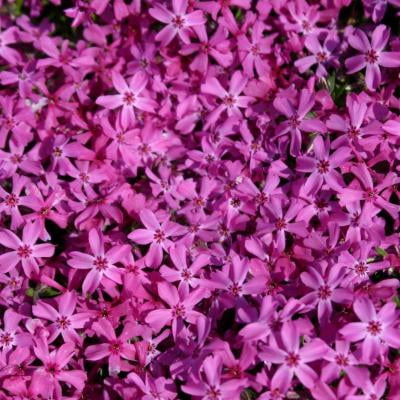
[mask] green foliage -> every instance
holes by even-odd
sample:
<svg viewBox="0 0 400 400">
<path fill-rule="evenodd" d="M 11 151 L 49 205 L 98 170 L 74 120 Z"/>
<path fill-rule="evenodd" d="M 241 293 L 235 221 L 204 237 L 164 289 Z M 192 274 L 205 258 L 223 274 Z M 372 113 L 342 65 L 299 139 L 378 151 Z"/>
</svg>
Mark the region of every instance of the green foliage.
<svg viewBox="0 0 400 400">
<path fill-rule="evenodd" d="M 240 396 L 240 400 L 253 400 L 257 398 L 257 393 L 253 390 L 254 389 L 248 388 L 242 392 Z"/>
</svg>

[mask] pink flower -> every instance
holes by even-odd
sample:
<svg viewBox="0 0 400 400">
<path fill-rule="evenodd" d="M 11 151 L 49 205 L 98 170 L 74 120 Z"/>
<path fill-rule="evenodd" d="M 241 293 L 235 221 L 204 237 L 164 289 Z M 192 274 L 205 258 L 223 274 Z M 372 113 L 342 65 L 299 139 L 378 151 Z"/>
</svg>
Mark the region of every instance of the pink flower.
<svg viewBox="0 0 400 400">
<path fill-rule="evenodd" d="M 275 364 L 280 364 L 280 366 L 274 374 L 271 383 L 272 387 L 289 386 L 295 374 L 303 385 L 309 388 L 313 387 L 318 377 L 315 371 L 310 367 L 307 364 L 318 359 L 327 352 L 328 346 L 321 340 L 317 338 L 300 348 L 299 344 L 300 338 L 296 324 L 291 321 L 284 324 L 282 338 L 284 350 L 272 347 L 264 347 L 259 356 L 265 361 Z"/>
<path fill-rule="evenodd" d="M 368 89 L 373 90 L 377 89 L 381 81 L 381 72 L 379 66 L 390 68 L 396 68 L 400 66 L 400 52 L 387 52 L 383 51 L 389 41 L 390 35 L 390 29 L 383 25 L 379 25 L 373 30 L 370 42 L 366 34 L 361 29 L 355 29 L 354 33 L 349 36 L 348 41 L 352 47 L 362 53 L 361 55 L 353 56 L 347 59 L 345 63 L 349 74 L 357 72 L 366 67 L 366 72 L 365 81 Z"/>
<path fill-rule="evenodd" d="M 129 234 L 128 238 L 139 244 L 150 244 L 150 246 L 146 256 L 147 265 L 156 267 L 160 265 L 163 257 L 163 250 L 167 251 L 172 243 L 169 237 L 174 236 L 182 236 L 184 233 L 184 228 L 180 225 L 166 219 L 161 225 L 152 211 L 148 210 L 142 210 L 140 213 L 140 219 L 147 229 L 137 229 Z"/>
<path fill-rule="evenodd" d="M 122 271 L 113 264 L 121 261 L 127 248 L 124 246 L 117 246 L 113 247 L 107 251 L 104 250 L 104 236 L 98 229 L 91 229 L 88 236 L 89 240 L 89 243 L 92 254 L 88 254 L 76 251 L 74 251 L 69 254 L 71 258 L 67 262 L 72 268 L 81 269 L 86 269 L 90 270 L 84 279 L 82 287 L 83 293 L 93 293 L 98 287 L 104 279 L 108 279 L 118 284 L 122 283 L 121 275 Z"/>
<path fill-rule="evenodd" d="M 47 243 L 40 244 L 36 244 L 40 234 L 40 227 L 38 223 L 34 222 L 25 224 L 22 235 L 22 240 L 12 232 L 10 230 L 4 229 L 0 232 L 0 243 L 6 247 L 14 250 L 0 255 L 0 272 L 9 272 L 20 262 L 26 276 L 30 277 L 35 274 L 39 274 L 39 266 L 41 263 L 41 258 L 46 258 L 50 257 L 54 254 L 55 246 Z"/>
<path fill-rule="evenodd" d="M 40 392 L 43 397 L 53 397 L 56 399 L 61 399 L 62 387 L 61 389 L 60 381 L 65 383 L 69 386 L 75 387 L 78 391 L 82 391 L 84 387 L 86 379 L 86 373 L 81 370 L 66 370 L 65 368 L 69 363 L 74 355 L 75 351 L 75 346 L 71 343 L 66 343 L 62 345 L 56 350 L 50 352 L 47 344 L 42 339 L 38 339 L 36 344 L 33 349 L 36 356 L 43 364 L 44 366 L 36 367 L 32 378 L 35 381 L 36 387 L 40 389 Z"/>
<path fill-rule="evenodd" d="M 109 321 L 105 320 L 101 320 L 93 324 L 93 330 L 99 335 L 104 337 L 107 342 L 105 343 L 93 345 L 86 348 L 85 354 L 88 359 L 93 361 L 100 360 L 107 357 L 108 359 L 110 375 L 113 376 L 118 374 L 122 370 L 126 370 L 127 366 L 122 362 L 121 357 L 128 360 L 133 360 L 135 356 L 135 348 L 133 344 L 127 342 L 132 336 L 133 326 L 130 322 L 126 324 L 121 334 L 117 337 L 113 327 Z"/>
<path fill-rule="evenodd" d="M 154 112 L 157 105 L 155 101 L 147 97 L 142 96 L 141 94 L 145 89 L 147 85 L 148 79 L 142 72 L 137 71 L 130 80 L 128 85 L 125 79 L 117 72 L 113 72 L 112 76 L 112 80 L 114 87 L 118 92 L 120 94 L 101 96 L 97 98 L 96 103 L 108 109 L 114 109 L 122 107 L 121 114 L 121 122 L 124 127 L 127 128 L 135 123 L 135 108 L 143 111 Z"/>
<path fill-rule="evenodd" d="M 184 43 L 189 44 L 190 42 L 189 32 L 191 27 L 202 25 L 205 23 L 202 11 L 198 10 L 187 14 L 188 0 L 172 0 L 172 4 L 173 12 L 170 11 L 162 5 L 156 2 L 155 7 L 149 9 L 150 16 L 168 25 L 156 35 L 156 40 L 161 42 L 163 47 L 169 44 L 177 34 L 181 38 Z"/>
<path fill-rule="evenodd" d="M 53 322 L 46 328 L 49 330 L 50 334 L 48 338 L 48 342 L 51 343 L 61 334 L 65 342 L 70 342 L 81 343 L 82 339 L 76 331 L 76 329 L 82 329 L 88 320 L 90 313 L 85 312 L 75 313 L 75 309 L 77 304 L 77 296 L 75 292 L 66 292 L 57 298 L 59 312 L 51 305 L 43 301 L 38 301 L 37 304 L 32 307 L 32 311 L 35 316 Z"/>
<path fill-rule="evenodd" d="M 207 123 L 208 126 L 213 125 L 219 118 L 223 111 L 226 111 L 228 116 L 236 116 L 240 118 L 242 117 L 242 113 L 239 108 L 246 108 L 253 100 L 253 98 L 249 96 L 239 96 L 247 85 L 248 79 L 241 72 L 237 71 L 232 75 L 228 91 L 224 89 L 218 79 L 214 77 L 209 77 L 201 87 L 201 92 L 218 97 L 223 102 L 208 116 Z"/>
<path fill-rule="evenodd" d="M 357 342 L 362 341 L 362 354 L 364 362 L 369 363 L 373 363 L 376 357 L 388 346 L 395 348 L 400 347 L 400 330 L 395 326 L 398 316 L 395 303 L 387 303 L 377 313 L 373 304 L 369 298 L 363 297 L 355 300 L 353 307 L 355 313 L 362 322 L 353 322 L 346 325 L 339 331 L 344 338 L 351 342 Z"/>
</svg>

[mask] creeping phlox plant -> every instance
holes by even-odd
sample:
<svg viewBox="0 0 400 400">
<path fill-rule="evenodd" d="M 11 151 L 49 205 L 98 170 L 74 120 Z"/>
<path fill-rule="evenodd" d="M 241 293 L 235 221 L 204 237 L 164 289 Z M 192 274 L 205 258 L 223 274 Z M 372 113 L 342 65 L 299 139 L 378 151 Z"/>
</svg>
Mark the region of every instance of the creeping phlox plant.
<svg viewBox="0 0 400 400">
<path fill-rule="evenodd" d="M 0 0 L 0 400 L 114 399 L 119 400 L 364 400 L 400 400 L 400 217 L 400 0 Z"/>
</svg>

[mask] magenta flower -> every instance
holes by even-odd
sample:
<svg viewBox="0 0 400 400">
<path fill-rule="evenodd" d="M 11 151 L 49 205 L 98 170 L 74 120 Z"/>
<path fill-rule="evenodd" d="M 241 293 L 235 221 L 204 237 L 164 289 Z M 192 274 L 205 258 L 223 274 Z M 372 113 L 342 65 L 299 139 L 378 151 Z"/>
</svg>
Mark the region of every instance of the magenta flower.
<svg viewBox="0 0 400 400">
<path fill-rule="evenodd" d="M 210 356 L 205 359 L 202 365 L 202 370 L 204 371 L 205 381 L 193 381 L 182 386 L 183 392 L 196 396 L 200 396 L 205 399 L 214 399 L 237 398 L 244 387 L 245 383 L 245 379 L 232 379 L 225 382 L 221 382 L 221 374 L 223 365 L 221 357 L 217 355 Z"/>
<path fill-rule="evenodd" d="M 197 276 L 202 268 L 209 263 L 210 257 L 206 254 L 200 254 L 193 262 L 190 266 L 187 265 L 186 254 L 187 253 L 186 248 L 183 244 L 178 244 L 169 248 L 169 252 L 171 259 L 177 269 L 173 269 L 164 265 L 160 268 L 160 272 L 166 281 L 171 282 L 179 281 L 179 287 L 185 287 L 186 289 L 198 287 L 199 281 Z"/>
<path fill-rule="evenodd" d="M 311 111 L 315 103 L 315 99 L 313 93 L 309 90 L 303 89 L 300 94 L 297 110 L 284 94 L 278 95 L 273 102 L 274 107 L 288 119 L 278 125 L 276 131 L 276 137 L 279 137 L 289 132 L 290 134 L 290 151 L 293 156 L 298 156 L 300 152 L 302 144 L 302 132 L 317 132 L 321 133 L 325 131 L 325 126 L 319 119 L 307 118 L 307 114 Z"/>
<path fill-rule="evenodd" d="M 163 282 L 158 285 L 158 293 L 161 299 L 166 302 L 169 308 L 162 308 L 151 311 L 146 317 L 146 321 L 156 332 L 160 331 L 163 327 L 172 323 L 172 331 L 175 339 L 182 328 L 182 323 L 186 322 L 193 325 L 200 318 L 205 318 L 200 312 L 193 310 L 197 303 L 204 297 L 205 293 L 204 289 L 199 288 L 194 290 L 188 294 L 182 290 L 178 291 L 174 286 L 166 282 Z"/>
<path fill-rule="evenodd" d="M 189 31 L 190 33 L 192 27 L 203 25 L 205 22 L 202 11 L 198 10 L 187 14 L 188 0 L 172 0 L 172 4 L 173 12 L 170 11 L 162 5 L 156 2 L 155 7 L 149 9 L 150 16 L 168 25 L 156 35 L 156 40 L 160 41 L 162 46 L 167 46 L 173 39 L 177 35 L 181 38 L 184 43 L 189 44 L 190 40 Z"/>
<path fill-rule="evenodd" d="M 128 85 L 125 79 L 117 72 L 113 72 L 112 76 L 112 80 L 114 87 L 118 92 L 120 94 L 112 95 L 100 96 L 96 101 L 97 104 L 109 109 L 114 109 L 122 107 L 121 114 L 121 123 L 126 128 L 134 124 L 135 120 L 135 108 L 143 111 L 154 112 L 157 105 L 155 101 L 147 97 L 141 95 L 147 86 L 148 78 L 143 73 L 139 71 L 131 78 Z"/>
<path fill-rule="evenodd" d="M 82 289 L 85 294 L 92 293 L 97 289 L 104 279 L 108 279 L 118 284 L 122 283 L 121 275 L 123 271 L 113 264 L 123 260 L 124 253 L 127 248 L 124 246 L 116 246 L 106 251 L 104 249 L 104 236 L 98 229 L 91 229 L 88 236 L 90 249 L 92 254 L 88 254 L 76 251 L 74 251 L 69 254 L 71 258 L 67 262 L 72 268 L 79 269 L 90 270 L 83 281 Z"/>
<path fill-rule="evenodd" d="M 90 313 L 85 312 L 75 313 L 75 309 L 77 304 L 77 296 L 75 292 L 66 292 L 58 298 L 58 310 L 49 304 L 43 301 L 38 301 L 37 304 L 32 307 L 32 311 L 35 316 L 52 322 L 48 327 L 49 333 L 48 342 L 51 343 L 61 334 L 65 342 L 70 342 L 81 343 L 82 339 L 76 331 L 76 329 L 82 329 L 88 320 Z"/>
<path fill-rule="evenodd" d="M 105 338 L 107 342 L 105 343 L 88 346 L 85 351 L 85 354 L 88 360 L 96 361 L 104 358 L 108 358 L 110 376 L 117 375 L 122 369 L 122 371 L 126 370 L 126 366 L 121 359 L 121 357 L 128 360 L 133 360 L 135 356 L 135 346 L 127 341 L 132 337 L 133 325 L 129 323 L 125 325 L 124 329 L 121 334 L 117 337 L 113 327 L 109 321 L 105 320 L 101 320 L 93 324 L 93 330 L 99 335 Z"/>
<path fill-rule="evenodd" d="M 307 271 L 301 274 L 301 279 L 305 285 L 313 289 L 313 291 L 303 297 L 302 301 L 313 308 L 316 304 L 318 308 L 318 318 L 320 322 L 326 322 L 332 316 L 332 302 L 339 303 L 351 303 L 353 296 L 351 291 L 347 289 L 339 287 L 344 275 L 343 267 L 338 266 L 330 268 L 329 275 L 325 278 L 314 268 L 310 267 Z"/>
<path fill-rule="evenodd" d="M 329 142 L 323 140 L 322 136 L 318 136 L 314 139 L 313 146 L 315 158 L 312 158 L 308 156 L 301 156 L 297 158 L 297 170 L 304 172 L 312 172 L 305 184 L 305 189 L 307 193 L 319 191 L 324 182 L 332 189 L 338 191 L 342 189 L 344 185 L 341 175 L 334 169 L 340 167 L 351 158 L 351 149 L 348 147 L 342 147 L 331 154 L 329 150 Z"/>
<path fill-rule="evenodd" d="M 61 398 L 62 389 L 59 381 L 66 383 L 69 386 L 75 387 L 78 391 L 82 391 L 84 387 L 86 379 L 86 373 L 81 370 L 66 370 L 65 368 L 69 363 L 74 355 L 75 351 L 75 346 L 71 343 L 66 343 L 62 345 L 56 350 L 50 352 L 47 344 L 43 340 L 39 339 L 33 349 L 36 356 L 43 364 L 44 366 L 36 367 L 32 377 L 40 391 L 41 395 L 44 397 L 53 397 L 57 399 Z"/>
<path fill-rule="evenodd" d="M 309 388 L 313 387 L 318 377 L 315 371 L 310 367 L 307 364 L 316 360 L 325 355 L 328 350 L 326 343 L 319 339 L 313 339 L 311 342 L 300 348 L 300 337 L 296 324 L 291 321 L 283 325 L 282 341 L 285 350 L 273 347 L 264 347 L 260 354 L 261 359 L 267 362 L 281 365 L 274 374 L 271 383 L 272 387 L 280 387 L 284 384 L 289 384 L 292 380 L 295 374 L 302 384 Z"/>
<path fill-rule="evenodd" d="M 362 322 L 353 322 L 346 325 L 340 330 L 341 335 L 347 340 L 351 342 L 357 342 L 362 341 L 362 354 L 364 362 L 368 363 L 372 363 L 376 358 L 387 346 L 395 348 L 400 347 L 400 330 L 395 326 L 398 316 L 395 303 L 386 303 L 377 313 L 373 304 L 369 298 L 363 297 L 355 300 L 353 307 L 355 313 Z"/>
<path fill-rule="evenodd" d="M 299 59 L 295 63 L 295 65 L 302 74 L 309 69 L 313 65 L 317 64 L 316 75 L 320 78 L 327 76 L 328 73 L 326 68 L 331 64 L 337 66 L 337 60 L 333 53 L 339 44 L 339 41 L 335 33 L 330 33 L 325 37 L 322 46 L 317 35 L 311 34 L 306 37 L 304 42 L 305 46 L 312 54 Z"/>
<path fill-rule="evenodd" d="M 363 54 L 348 58 L 345 63 L 349 74 L 355 73 L 366 67 L 366 73 L 365 80 L 367 88 L 371 90 L 376 90 L 381 82 L 381 72 L 379 67 L 396 68 L 400 66 L 400 52 L 389 52 L 383 51 L 389 41 L 390 35 L 390 29 L 383 25 L 378 25 L 371 34 L 371 43 L 366 35 L 361 29 L 355 29 L 354 33 L 349 36 L 348 41 L 352 47 Z"/>
<path fill-rule="evenodd" d="M 209 77 L 201 87 L 201 92 L 218 97 L 222 103 L 212 111 L 207 120 L 207 125 L 213 125 L 224 111 L 226 111 L 228 116 L 236 116 L 240 118 L 242 117 L 242 113 L 239 108 L 246 108 L 253 100 L 253 98 L 249 96 L 240 96 L 247 84 L 248 80 L 243 74 L 237 71 L 232 75 L 228 91 L 223 88 L 219 80 L 215 77 Z"/>
<path fill-rule="evenodd" d="M 38 223 L 34 222 L 25 224 L 22 235 L 22 240 L 12 232 L 10 230 L 4 229 L 0 232 L 0 243 L 6 247 L 14 250 L 0 255 L 0 271 L 5 273 L 11 271 L 20 262 L 26 276 L 30 277 L 35 274 L 39 274 L 39 266 L 41 263 L 41 258 L 49 258 L 54 254 L 55 246 L 49 243 L 36 244 L 40 234 L 40 227 Z"/>
<path fill-rule="evenodd" d="M 160 265 L 163 257 L 163 250 L 167 251 L 172 243 L 169 237 L 174 236 L 180 236 L 184 234 L 184 228 L 180 225 L 168 220 L 160 224 L 153 212 L 146 210 L 142 210 L 140 213 L 141 220 L 147 229 L 137 229 L 129 234 L 128 238 L 139 244 L 151 244 L 146 257 L 146 261 L 148 265 L 156 267 Z"/>
</svg>

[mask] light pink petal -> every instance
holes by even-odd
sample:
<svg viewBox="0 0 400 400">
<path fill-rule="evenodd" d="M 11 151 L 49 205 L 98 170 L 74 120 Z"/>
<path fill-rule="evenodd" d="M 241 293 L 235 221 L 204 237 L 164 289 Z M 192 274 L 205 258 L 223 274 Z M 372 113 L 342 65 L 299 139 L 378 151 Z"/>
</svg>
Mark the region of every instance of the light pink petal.
<svg viewBox="0 0 400 400">
<path fill-rule="evenodd" d="M 77 390 L 82 391 L 85 386 L 85 382 L 87 378 L 87 374 L 83 371 L 77 370 L 69 370 L 67 371 L 63 371 L 59 372 L 58 377 L 59 380 L 67 383 L 75 387 Z"/>
<path fill-rule="evenodd" d="M 379 56 L 379 64 L 385 67 L 391 68 L 395 68 L 400 67 L 400 52 L 381 52 Z"/>
<path fill-rule="evenodd" d="M 67 262 L 71 267 L 79 269 L 88 269 L 93 267 L 93 265 L 94 257 L 90 255 L 84 253 L 78 252 L 71 252 L 70 255 L 72 258 L 67 261 Z"/>
<path fill-rule="evenodd" d="M 159 309 L 160 310 L 155 310 L 150 312 L 145 319 L 146 323 L 148 324 L 157 331 L 166 326 L 169 325 L 172 319 L 171 310 L 167 310 Z"/>
<path fill-rule="evenodd" d="M 367 64 L 366 73 L 365 79 L 366 85 L 370 90 L 375 90 L 379 85 L 381 81 L 381 74 L 379 66 L 376 64 Z"/>
<path fill-rule="evenodd" d="M 97 104 L 109 109 L 114 109 L 122 105 L 123 105 L 122 97 L 119 93 L 118 95 L 111 95 L 101 96 L 97 98 L 96 103 Z"/>
<path fill-rule="evenodd" d="M 129 83 L 130 89 L 131 89 L 133 93 L 138 94 L 142 92 L 146 86 L 148 81 L 147 75 L 143 72 L 139 71 L 135 73 L 135 74 L 131 79 Z"/>
<path fill-rule="evenodd" d="M 125 80 L 119 72 L 113 71 L 112 74 L 112 81 L 115 88 L 118 92 L 122 94 L 129 90 L 129 88 Z"/>
<path fill-rule="evenodd" d="M 5 253 L 1 255 L 0 256 L 0 272 L 5 273 L 6 273 L 12 270 L 19 261 L 20 259 L 16 251 L 12 251 L 12 252 Z"/>
<path fill-rule="evenodd" d="M 56 321 L 58 317 L 59 319 L 59 314 L 53 307 L 46 303 L 40 300 L 37 304 L 32 307 L 32 311 L 35 316 L 37 317 L 46 319 L 52 321 Z"/>
<path fill-rule="evenodd" d="M 371 49 L 371 45 L 370 44 L 367 36 L 362 30 L 358 29 L 356 29 L 354 33 L 348 38 L 348 40 L 351 46 L 356 49 L 363 53 L 364 53 Z"/>
<path fill-rule="evenodd" d="M 248 80 L 240 71 L 236 71 L 233 75 L 231 79 L 229 89 L 229 93 L 235 96 L 239 95 L 244 89 L 247 84 Z"/>
<path fill-rule="evenodd" d="M 318 376 L 314 370 L 307 365 L 305 364 L 301 364 L 296 368 L 295 372 L 301 383 L 302 383 L 308 388 L 312 388 L 317 380 Z"/>
<path fill-rule="evenodd" d="M 287 355 L 287 353 L 277 348 L 268 347 L 268 348 L 261 349 L 263 350 L 259 353 L 260 358 L 265 361 L 278 364 L 282 364 L 284 361 Z"/>
<path fill-rule="evenodd" d="M 388 28 L 384 25 L 378 25 L 374 30 L 371 37 L 371 46 L 376 52 L 380 52 L 385 48 L 390 36 L 390 29 Z"/>
<path fill-rule="evenodd" d="M 85 352 L 85 357 L 89 360 L 95 361 L 98 360 L 102 359 L 106 357 L 110 354 L 109 344 L 104 343 L 104 344 L 93 345 L 88 347 L 87 348 Z"/>
<path fill-rule="evenodd" d="M 357 322 L 353 323 L 350 323 L 345 326 L 341 329 L 340 329 L 339 333 L 344 336 L 345 339 L 352 342 L 356 342 L 362 340 L 366 335 L 366 324 L 361 322 Z"/>
<path fill-rule="evenodd" d="M 40 244 L 32 246 L 32 256 L 35 257 L 52 257 L 54 253 L 55 249 L 55 246 L 51 244 L 47 243 L 42 243 L 44 244 Z"/>
<path fill-rule="evenodd" d="M 154 239 L 154 231 L 152 231 L 145 229 L 137 229 L 129 234 L 128 237 L 130 239 L 136 243 L 141 244 L 147 244 L 151 243 Z"/>
<path fill-rule="evenodd" d="M 4 246 L 12 249 L 16 249 L 20 246 L 21 242 L 19 238 L 12 232 L 9 230 L 5 230 L 5 229 L 0 232 L 0 243 Z"/>
<path fill-rule="evenodd" d="M 92 229 L 91 229 L 88 236 L 89 236 L 89 243 L 92 251 L 95 256 L 103 256 L 104 254 L 104 244 L 103 235 L 98 229 L 94 228 Z"/>
<path fill-rule="evenodd" d="M 222 98 L 228 95 L 226 91 L 222 86 L 219 81 L 219 80 L 214 77 L 207 79 L 206 83 L 201 86 L 201 91 L 204 93 L 213 95 L 217 97 Z"/>
<path fill-rule="evenodd" d="M 328 353 L 329 349 L 328 345 L 320 339 L 316 338 L 309 343 L 302 347 L 299 352 L 301 361 L 305 363 L 308 363 L 322 358 Z"/>
<path fill-rule="evenodd" d="M 286 393 L 286 392 L 289 388 L 291 386 L 294 373 L 292 368 L 291 370 L 287 365 L 282 365 L 275 373 L 271 381 L 271 389 L 279 389 L 281 393 Z"/>
<path fill-rule="evenodd" d="M 375 308 L 371 300 L 367 297 L 362 297 L 360 298 L 355 300 L 354 305 L 353 304 L 354 311 L 361 321 L 366 322 L 377 319 L 376 318 L 376 313 Z"/>
<path fill-rule="evenodd" d="M 102 277 L 102 273 L 101 273 L 96 269 L 92 269 L 87 275 L 83 282 L 82 289 L 84 294 L 90 293 L 90 294 L 94 292 L 98 287 L 100 284 Z"/>
<path fill-rule="evenodd" d="M 162 46 L 167 46 L 173 39 L 177 33 L 177 30 L 170 25 L 168 25 L 162 29 L 156 36 L 155 38 L 156 40 L 161 42 Z"/>
<path fill-rule="evenodd" d="M 347 73 L 352 74 L 359 71 L 365 67 L 367 63 L 366 64 L 365 56 L 363 55 L 358 55 L 349 58 L 345 60 L 345 65 L 347 69 Z"/>
<path fill-rule="evenodd" d="M 149 11 L 150 15 L 154 18 L 158 20 L 167 24 L 171 21 L 174 16 L 171 12 L 161 5 L 157 3 L 156 3 L 154 8 L 150 8 Z"/>
</svg>

